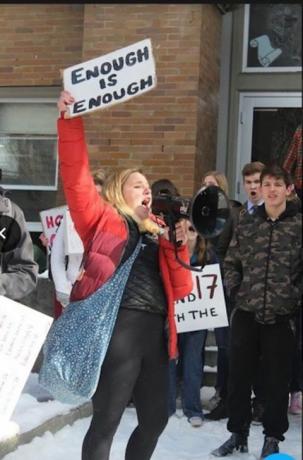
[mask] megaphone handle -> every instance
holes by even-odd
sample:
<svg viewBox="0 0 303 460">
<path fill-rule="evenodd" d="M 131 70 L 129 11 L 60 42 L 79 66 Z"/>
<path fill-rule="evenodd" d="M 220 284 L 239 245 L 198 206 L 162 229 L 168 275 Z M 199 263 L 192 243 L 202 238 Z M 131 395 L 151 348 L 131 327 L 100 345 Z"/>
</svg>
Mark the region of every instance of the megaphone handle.
<svg viewBox="0 0 303 460">
<path fill-rule="evenodd" d="M 176 241 L 176 231 L 174 222 L 170 219 L 169 220 L 169 238 L 171 242 L 175 244 L 175 246 L 180 247 L 182 245 L 182 241 Z"/>
<path fill-rule="evenodd" d="M 170 218 L 168 222 L 169 230 L 169 235 L 170 241 L 174 244 L 175 254 L 176 259 L 183 267 L 192 271 L 202 272 L 204 265 L 199 268 L 189 265 L 182 261 L 179 257 L 177 249 L 181 244 L 182 246 L 182 241 L 176 241 L 176 236 L 175 225 L 174 223 Z"/>
</svg>

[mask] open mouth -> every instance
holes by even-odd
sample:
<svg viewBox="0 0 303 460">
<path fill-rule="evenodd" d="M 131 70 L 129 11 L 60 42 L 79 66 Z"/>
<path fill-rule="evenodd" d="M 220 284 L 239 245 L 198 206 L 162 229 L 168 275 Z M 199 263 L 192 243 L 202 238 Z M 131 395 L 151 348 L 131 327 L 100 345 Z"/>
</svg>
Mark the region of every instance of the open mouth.
<svg viewBox="0 0 303 460">
<path fill-rule="evenodd" d="M 256 196 L 256 192 L 255 191 L 251 191 L 251 195 L 254 196 Z"/>
<path fill-rule="evenodd" d="M 144 199 L 143 201 L 142 199 L 141 205 L 145 207 L 147 209 L 151 208 L 150 207 L 150 199 Z"/>
</svg>

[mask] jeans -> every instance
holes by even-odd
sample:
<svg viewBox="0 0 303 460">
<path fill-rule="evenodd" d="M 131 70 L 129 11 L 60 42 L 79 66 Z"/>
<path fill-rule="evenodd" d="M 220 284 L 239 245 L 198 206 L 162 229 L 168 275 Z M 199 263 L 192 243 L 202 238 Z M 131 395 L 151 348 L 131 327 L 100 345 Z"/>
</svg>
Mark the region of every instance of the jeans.
<svg viewBox="0 0 303 460">
<path fill-rule="evenodd" d="M 189 418 L 193 416 L 199 416 L 203 418 L 203 414 L 200 395 L 201 382 L 203 377 L 204 357 L 204 350 L 207 334 L 207 330 L 200 330 L 178 334 L 179 361 L 171 360 L 169 366 L 169 393 L 168 412 L 170 417 L 176 410 L 177 384 L 179 371 L 182 380 L 181 389 L 182 408 L 185 415 Z"/>
</svg>

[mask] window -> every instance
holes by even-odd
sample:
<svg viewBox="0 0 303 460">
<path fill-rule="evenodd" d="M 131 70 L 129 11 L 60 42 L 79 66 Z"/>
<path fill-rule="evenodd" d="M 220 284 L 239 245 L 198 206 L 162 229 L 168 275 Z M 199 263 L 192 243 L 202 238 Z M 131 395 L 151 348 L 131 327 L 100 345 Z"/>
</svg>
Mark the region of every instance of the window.
<svg viewBox="0 0 303 460">
<path fill-rule="evenodd" d="M 298 3 L 296 4 L 263 4 L 254 3 L 245 5 L 244 34 L 243 47 L 243 72 L 298 72 L 302 70 L 302 5 Z"/>
<path fill-rule="evenodd" d="M 34 232 L 41 232 L 42 228 L 39 211 L 58 206 L 58 201 L 63 198 L 62 193 L 58 189 L 58 169 L 56 124 L 58 116 L 58 110 L 56 104 L 60 91 L 60 87 L 0 87 L 0 167 L 2 171 L 2 179 L 0 184 L 7 192 L 7 196 L 23 210 L 29 231 Z"/>
<path fill-rule="evenodd" d="M 13 99 L 11 100 L 0 98 L 0 166 L 2 170 L 2 184 L 4 188 L 18 190 L 57 190 L 58 177 L 56 123 L 58 111 L 54 101 L 44 101 L 40 99 L 33 100 L 25 99 Z"/>
</svg>

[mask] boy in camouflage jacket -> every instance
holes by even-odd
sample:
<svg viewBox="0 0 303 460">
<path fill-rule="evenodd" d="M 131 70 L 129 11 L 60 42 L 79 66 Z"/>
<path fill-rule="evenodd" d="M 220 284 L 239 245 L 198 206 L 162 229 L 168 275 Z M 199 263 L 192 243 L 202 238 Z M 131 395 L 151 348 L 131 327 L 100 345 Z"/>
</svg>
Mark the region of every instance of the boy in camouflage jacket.
<svg viewBox="0 0 303 460">
<path fill-rule="evenodd" d="M 291 179 L 283 169 L 275 164 L 264 168 L 261 174 L 261 186 L 264 203 L 252 216 L 248 215 L 241 219 L 236 229 L 224 263 L 226 287 L 234 306 L 231 316 L 230 347 L 230 366 L 228 404 L 229 419 L 226 427 L 233 435 L 217 449 L 211 453 L 215 456 L 225 456 L 238 449 L 242 452 L 248 452 L 247 441 L 251 419 L 250 394 L 260 356 L 262 355 L 264 371 L 264 385 L 266 400 L 263 418 L 263 423 L 265 439 L 260 459 L 279 451 L 278 443 L 283 440 L 289 425 L 287 415 L 292 358 L 295 342 L 293 326 L 293 318 L 300 305 L 302 290 L 302 215 L 292 202 L 288 202 L 287 198 L 291 192 Z"/>
</svg>

